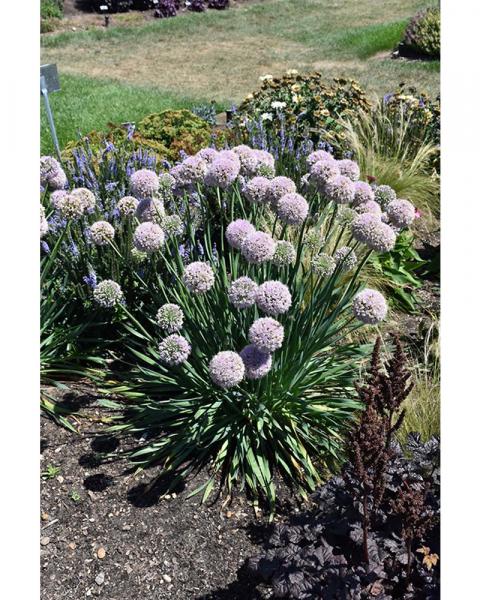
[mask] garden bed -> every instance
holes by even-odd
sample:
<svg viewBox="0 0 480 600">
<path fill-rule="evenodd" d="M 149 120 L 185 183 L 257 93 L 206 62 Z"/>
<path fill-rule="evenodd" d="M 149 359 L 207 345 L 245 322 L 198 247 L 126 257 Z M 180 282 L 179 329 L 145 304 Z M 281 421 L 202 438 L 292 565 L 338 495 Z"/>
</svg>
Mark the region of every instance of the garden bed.
<svg viewBox="0 0 480 600">
<path fill-rule="evenodd" d="M 106 426 L 95 422 L 106 413 L 95 408 L 95 391 L 90 387 L 82 387 L 63 393 L 62 403 L 81 411 L 84 417 L 78 424 L 80 435 L 73 434 L 44 417 L 41 423 L 41 471 L 45 473 L 49 465 L 60 468 L 58 474 L 41 480 L 41 562 L 42 600 L 76 599 L 87 597 L 104 597 L 110 600 L 215 599 L 243 600 L 257 597 L 252 584 L 243 573 L 242 566 L 248 557 L 258 553 L 270 530 L 264 517 L 257 518 L 250 503 L 241 493 L 228 505 L 224 505 L 221 498 L 217 503 L 201 505 L 198 496 L 188 499 L 187 495 L 207 478 L 202 472 L 182 489 L 161 499 L 162 488 L 158 485 L 151 494 L 144 495 L 145 487 L 159 471 L 153 470 L 135 476 L 125 460 L 102 465 L 95 456 L 101 452 L 118 452 L 125 447 L 125 441 L 120 445 L 112 438 L 102 434 Z M 284 491 L 285 500 L 288 507 L 288 494 Z"/>
</svg>

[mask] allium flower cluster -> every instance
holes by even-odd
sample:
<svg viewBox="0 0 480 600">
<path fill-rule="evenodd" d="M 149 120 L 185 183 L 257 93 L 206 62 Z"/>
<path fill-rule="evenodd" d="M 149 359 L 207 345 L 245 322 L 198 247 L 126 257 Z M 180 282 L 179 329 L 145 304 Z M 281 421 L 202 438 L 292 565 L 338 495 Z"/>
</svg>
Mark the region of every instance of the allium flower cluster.
<svg viewBox="0 0 480 600">
<path fill-rule="evenodd" d="M 292 304 L 292 300 L 290 292 L 287 286 L 281 282 L 277 281 L 266 281 L 259 286 L 255 293 L 255 301 L 258 308 L 267 315 L 275 316 L 286 313 Z"/>
<path fill-rule="evenodd" d="M 270 180 L 265 177 L 261 176 L 256 176 L 246 183 L 244 190 L 244 193 L 247 200 L 252 203 L 265 204 L 269 201 Z"/>
<path fill-rule="evenodd" d="M 180 330 L 183 326 L 184 314 L 181 308 L 177 304 L 169 303 L 162 306 L 158 311 L 156 316 L 156 320 L 160 328 L 164 330 L 168 333 L 172 333 Z"/>
<path fill-rule="evenodd" d="M 247 236 L 242 243 L 241 250 L 242 255 L 249 263 L 258 264 L 271 260 L 275 254 L 276 244 L 272 237 L 268 234 L 263 232 L 254 232 Z"/>
<path fill-rule="evenodd" d="M 191 352 L 191 347 L 187 340 L 183 336 L 176 334 L 172 334 L 160 342 L 158 349 L 159 357 L 161 362 L 169 366 L 177 366 L 186 362 Z"/>
<path fill-rule="evenodd" d="M 238 177 L 240 168 L 238 163 L 228 157 L 223 156 L 219 155 L 208 167 L 204 180 L 205 185 L 209 187 L 217 187 L 224 190 L 228 188 L 236 179 Z"/>
<path fill-rule="evenodd" d="M 385 318 L 387 314 L 388 308 L 385 298 L 380 292 L 367 288 L 360 292 L 354 297 L 352 305 L 353 313 L 357 319 L 366 324 L 377 324 Z"/>
<path fill-rule="evenodd" d="M 197 154 L 198 156 L 204 160 L 207 164 L 211 164 L 215 159 L 218 155 L 218 152 L 214 148 L 208 147 L 200 150 Z"/>
<path fill-rule="evenodd" d="M 264 175 L 272 177 L 275 171 L 275 160 L 272 154 L 267 151 L 258 149 L 254 149 L 251 151 L 257 162 L 255 169 L 256 174 Z"/>
<path fill-rule="evenodd" d="M 328 160 L 324 160 L 322 161 L 318 161 L 311 166 L 310 173 L 310 181 L 315 185 L 321 190 L 326 184 L 332 178 L 340 176 L 340 170 L 335 161 Z"/>
<path fill-rule="evenodd" d="M 40 205 L 40 239 L 44 237 L 48 232 L 49 227 L 47 221 L 45 217 L 45 212 L 43 206 Z"/>
<path fill-rule="evenodd" d="M 298 226 L 302 224 L 308 216 L 309 206 L 304 197 L 297 193 L 290 193 L 281 197 L 277 205 L 277 213 L 280 220 L 284 223 L 290 225 Z"/>
<path fill-rule="evenodd" d="M 234 248 L 239 251 L 242 246 L 242 244 L 246 237 L 250 235 L 255 232 L 255 228 L 249 221 L 245 221 L 245 219 L 237 219 L 236 221 L 232 221 L 228 226 L 225 232 L 225 237 L 227 238 L 227 242 Z"/>
<path fill-rule="evenodd" d="M 279 349 L 282 345 L 284 337 L 284 327 L 277 321 L 270 317 L 264 317 L 256 320 L 251 326 L 248 333 L 248 339 L 257 349 L 265 353 L 270 353 Z"/>
<path fill-rule="evenodd" d="M 123 300 L 123 293 L 119 284 L 112 280 L 103 280 L 94 288 L 93 295 L 94 301 L 103 308 L 112 308 Z"/>
<path fill-rule="evenodd" d="M 130 190 L 135 197 L 142 199 L 152 198 L 159 190 L 159 181 L 158 177 L 154 171 L 146 169 L 140 169 L 132 174 L 130 178 Z"/>
<path fill-rule="evenodd" d="M 251 344 L 244 347 L 239 356 L 242 358 L 245 368 L 245 378 L 252 380 L 256 380 L 262 378 L 271 370 L 272 364 L 272 359 L 271 354 L 260 351 L 257 347 Z"/>
<path fill-rule="evenodd" d="M 132 196 L 125 196 L 118 201 L 117 206 L 120 215 L 123 217 L 133 216 L 135 213 L 139 204 L 138 200 Z"/>
<path fill-rule="evenodd" d="M 40 159 L 40 183 L 43 188 L 48 188 L 51 190 L 63 190 L 67 184 L 67 178 L 59 162 L 54 157 L 48 156 L 42 156 Z"/>
<path fill-rule="evenodd" d="M 163 231 L 158 224 L 149 222 L 142 223 L 135 229 L 133 239 L 134 246 L 140 251 L 149 254 L 159 250 L 163 245 L 165 241 L 165 236 Z"/>
<path fill-rule="evenodd" d="M 90 235 L 91 239 L 95 245 L 100 246 L 106 246 L 113 241 L 115 233 L 115 229 L 111 224 L 106 221 L 100 221 L 93 223 L 90 227 Z"/>
<path fill-rule="evenodd" d="M 335 271 L 336 265 L 334 258 L 329 255 L 325 253 L 321 253 L 313 257 L 311 261 L 311 265 L 312 271 L 316 274 L 320 276 L 329 276 Z"/>
<path fill-rule="evenodd" d="M 361 181 L 356 181 L 354 185 L 355 190 L 355 194 L 353 202 L 353 206 L 355 207 L 369 201 L 373 201 L 375 199 L 374 192 L 372 188 L 368 183 Z"/>
<path fill-rule="evenodd" d="M 237 146 L 232 149 L 238 157 L 240 161 L 240 173 L 246 177 L 251 177 L 255 175 L 257 171 L 258 160 L 250 147 L 246 145 L 242 144 L 242 145 Z"/>
<path fill-rule="evenodd" d="M 181 235 L 184 231 L 184 227 L 183 223 L 181 219 L 178 215 L 168 215 L 163 218 L 162 222 L 162 226 L 168 238 L 169 237 L 177 237 Z"/>
<path fill-rule="evenodd" d="M 50 202 L 53 208 L 57 210 L 58 208 L 59 210 L 59 201 L 67 195 L 67 191 L 63 190 L 57 190 L 53 192 L 52 192 L 50 196 Z"/>
<path fill-rule="evenodd" d="M 380 252 L 386 252 L 392 250 L 395 245 L 396 239 L 396 234 L 390 226 L 382 222 L 376 214 L 366 213 L 357 216 L 353 222 L 351 227 L 353 238 L 365 244 L 371 249 Z"/>
<path fill-rule="evenodd" d="M 281 175 L 270 180 L 269 199 L 273 208 L 277 208 L 276 207 L 280 198 L 287 194 L 296 193 L 296 184 L 290 179 Z"/>
<path fill-rule="evenodd" d="M 348 177 L 350 180 L 355 182 L 359 180 L 360 174 L 360 169 L 357 163 L 353 161 L 348 159 L 347 159 L 337 161 L 337 166 L 339 167 L 341 175 Z"/>
<path fill-rule="evenodd" d="M 72 194 L 68 194 L 58 199 L 57 206 L 60 216 L 66 219 L 78 219 L 82 217 L 85 211 L 84 205 L 80 198 Z"/>
<path fill-rule="evenodd" d="M 338 208 L 336 219 L 339 225 L 344 226 L 352 225 L 351 224 L 357 216 L 358 214 L 356 210 L 344 205 L 340 205 Z"/>
<path fill-rule="evenodd" d="M 249 308 L 255 304 L 255 292 L 257 291 L 258 285 L 251 279 L 249 277 L 243 276 L 232 282 L 232 283 L 228 291 L 228 296 L 229 300 L 236 308 L 241 309 Z"/>
<path fill-rule="evenodd" d="M 374 192 L 375 199 L 378 204 L 384 209 L 387 205 L 389 203 L 397 198 L 396 193 L 390 186 L 386 185 L 380 185 L 375 187 Z"/>
<path fill-rule="evenodd" d="M 324 187 L 324 192 L 328 199 L 338 204 L 349 204 L 353 202 L 355 195 L 355 184 L 347 176 L 339 175 L 328 180 Z"/>
<path fill-rule="evenodd" d="M 401 229 L 407 227 L 412 224 L 416 217 L 415 207 L 408 200 L 398 199 L 390 202 L 386 207 L 386 213 L 391 223 L 396 227 Z"/>
<path fill-rule="evenodd" d="M 374 200 L 369 200 L 357 206 L 355 209 L 358 214 L 362 214 L 367 213 L 377 215 L 380 217 L 382 213 L 382 210 L 379 204 Z"/>
<path fill-rule="evenodd" d="M 318 252 L 321 247 L 325 244 L 325 239 L 320 230 L 313 228 L 306 233 L 304 238 L 304 242 L 308 249 L 312 252 Z"/>
<path fill-rule="evenodd" d="M 212 380 L 215 384 L 224 389 L 228 389 L 237 385 L 242 381 L 245 375 L 245 365 L 240 355 L 235 352 L 229 351 L 222 351 L 215 355 L 211 360 L 209 366 L 209 373 Z"/>
<path fill-rule="evenodd" d="M 186 266 L 183 276 L 183 281 L 185 286 L 191 293 L 200 294 L 206 293 L 208 291 L 213 287 L 215 279 L 213 270 L 210 265 L 204 262 L 197 261 Z"/>
<path fill-rule="evenodd" d="M 158 225 L 162 224 L 165 213 L 164 205 L 162 200 L 156 199 L 145 199 L 140 201 L 137 207 L 136 211 L 136 215 L 139 221 L 144 222 L 152 222 Z"/>
<path fill-rule="evenodd" d="M 337 265 L 344 271 L 349 271 L 353 269 L 357 263 L 357 258 L 356 254 L 353 249 L 347 246 L 344 246 L 336 250 L 333 257 Z"/>
<path fill-rule="evenodd" d="M 85 211 L 91 212 L 95 208 L 96 204 L 96 199 L 93 193 L 89 189 L 85 188 L 77 188 L 73 190 L 69 194 L 81 203 Z"/>
<path fill-rule="evenodd" d="M 277 267 L 284 267 L 294 263 L 296 256 L 296 252 L 295 248 L 291 242 L 285 240 L 281 240 L 277 242 L 275 252 L 272 261 Z"/>
<path fill-rule="evenodd" d="M 320 161 L 326 161 L 335 162 L 334 157 L 328 152 L 324 150 L 316 150 L 308 155 L 306 161 L 309 168 L 310 168 L 316 163 Z"/>
</svg>

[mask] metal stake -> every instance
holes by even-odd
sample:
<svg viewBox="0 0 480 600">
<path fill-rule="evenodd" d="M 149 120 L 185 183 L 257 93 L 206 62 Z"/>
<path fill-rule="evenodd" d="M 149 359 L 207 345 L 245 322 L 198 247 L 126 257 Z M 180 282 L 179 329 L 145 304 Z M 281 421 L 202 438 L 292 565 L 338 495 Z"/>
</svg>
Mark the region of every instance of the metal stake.
<svg viewBox="0 0 480 600">
<path fill-rule="evenodd" d="M 41 93 L 44 99 L 47 115 L 49 126 L 55 149 L 55 151 L 60 162 L 61 162 L 61 156 L 60 149 L 55 127 L 52 113 L 49 101 L 48 90 L 46 80 L 43 74 L 40 78 L 40 87 Z"/>
</svg>

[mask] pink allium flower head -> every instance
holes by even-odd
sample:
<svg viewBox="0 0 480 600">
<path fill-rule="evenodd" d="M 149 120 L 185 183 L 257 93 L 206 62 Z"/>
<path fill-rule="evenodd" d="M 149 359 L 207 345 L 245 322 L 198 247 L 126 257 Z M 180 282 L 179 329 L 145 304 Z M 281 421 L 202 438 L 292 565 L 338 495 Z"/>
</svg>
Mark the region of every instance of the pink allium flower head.
<svg viewBox="0 0 480 600">
<path fill-rule="evenodd" d="M 246 183 L 244 190 L 244 194 L 247 200 L 252 203 L 265 204 L 269 201 L 270 180 L 265 177 L 261 176 L 256 176 Z"/>
<path fill-rule="evenodd" d="M 267 315 L 275 316 L 287 312 L 291 305 L 292 301 L 290 291 L 286 285 L 279 281 L 267 281 L 260 285 L 256 291 L 255 296 L 255 301 L 259 309 Z"/>
<path fill-rule="evenodd" d="M 339 167 L 341 175 L 348 177 L 350 180 L 355 182 L 359 180 L 360 174 L 360 169 L 357 163 L 348 159 L 345 159 L 337 161 L 337 166 Z"/>
<path fill-rule="evenodd" d="M 270 235 L 263 232 L 254 232 L 245 238 L 241 246 L 241 252 L 244 258 L 249 262 L 255 264 L 259 264 L 271 260 L 274 255 L 276 247 L 276 243 Z"/>
<path fill-rule="evenodd" d="M 103 308 L 112 308 L 123 300 L 123 293 L 119 284 L 112 280 L 103 280 L 94 288 L 93 295 L 94 301 Z"/>
<path fill-rule="evenodd" d="M 183 276 L 183 281 L 185 286 L 191 293 L 198 294 L 202 294 L 207 292 L 213 287 L 215 279 L 213 270 L 208 263 L 197 261 L 186 266 Z"/>
<path fill-rule="evenodd" d="M 415 219 L 415 207 L 408 200 L 398 199 L 390 202 L 386 208 L 386 212 L 391 223 L 396 227 L 402 229 L 412 224 Z"/>
<path fill-rule="evenodd" d="M 340 170 L 335 161 L 328 160 L 324 160 L 322 161 L 318 161 L 311 166 L 310 171 L 310 177 L 309 181 L 315 185 L 321 190 L 329 180 L 340 175 Z"/>
<path fill-rule="evenodd" d="M 177 366 L 186 362 L 191 352 L 191 347 L 187 340 L 183 336 L 176 334 L 172 334 L 167 337 L 159 344 L 158 351 L 159 357 L 161 362 L 169 366 Z"/>
<path fill-rule="evenodd" d="M 222 351 L 215 355 L 211 360 L 209 366 L 209 373 L 212 380 L 216 385 L 224 389 L 228 389 L 237 385 L 243 380 L 245 373 L 245 366 L 241 357 L 238 353 L 230 351 Z"/>
<path fill-rule="evenodd" d="M 202 181 L 206 174 L 208 165 L 206 161 L 199 156 L 195 155 L 186 158 L 181 164 L 181 182 L 183 186 L 188 186 L 193 185 Z"/>
<path fill-rule="evenodd" d="M 333 258 L 343 271 L 349 271 L 353 269 L 357 263 L 357 257 L 353 249 L 347 246 L 343 246 L 335 251 Z"/>
<path fill-rule="evenodd" d="M 136 211 L 136 216 L 140 222 L 152 222 L 161 225 L 165 215 L 165 211 L 163 201 L 158 199 L 144 199 L 139 202 Z"/>
<path fill-rule="evenodd" d="M 270 317 L 256 319 L 249 329 L 248 337 L 249 341 L 262 352 L 269 353 L 279 349 L 282 345 L 284 337 L 284 327 L 277 321 Z"/>
<path fill-rule="evenodd" d="M 241 219 L 237 219 L 228 225 L 226 232 L 226 238 L 229 245 L 236 249 L 240 250 L 243 242 L 248 235 L 255 233 L 255 227 L 249 222 L 245 220 Z"/>
<path fill-rule="evenodd" d="M 373 190 L 369 184 L 365 182 L 361 181 L 356 181 L 354 185 L 355 190 L 355 194 L 353 202 L 353 206 L 356 207 L 364 203 L 369 201 L 373 201 L 375 197 Z"/>
<path fill-rule="evenodd" d="M 133 216 L 139 204 L 138 200 L 132 196 L 125 196 L 119 200 L 117 204 L 117 208 L 121 216 L 124 217 Z"/>
<path fill-rule="evenodd" d="M 252 152 L 253 155 L 256 159 L 257 163 L 254 171 L 258 174 L 267 174 L 273 175 L 275 167 L 275 160 L 272 154 L 264 150 L 257 149 L 253 149 Z"/>
<path fill-rule="evenodd" d="M 370 200 L 358 205 L 355 210 L 358 214 L 362 214 L 367 213 L 377 215 L 380 217 L 382 213 L 382 210 L 379 204 L 374 200 Z"/>
<path fill-rule="evenodd" d="M 218 155 L 218 151 L 216 149 L 209 147 L 200 150 L 197 154 L 197 156 L 198 156 L 202 159 L 208 164 L 212 163 Z"/>
<path fill-rule="evenodd" d="M 255 293 L 258 287 L 256 283 L 248 277 L 244 276 L 233 281 L 228 291 L 228 297 L 230 302 L 237 308 L 242 309 L 252 307 L 255 303 Z"/>
<path fill-rule="evenodd" d="M 311 261 L 311 265 L 312 271 L 321 277 L 328 277 L 335 271 L 336 265 L 334 258 L 329 255 L 325 253 L 320 253 L 313 257 Z"/>
<path fill-rule="evenodd" d="M 48 156 L 42 156 L 40 159 L 40 183 L 43 188 L 48 188 L 51 190 L 64 190 L 68 182 L 64 171 L 59 162 L 54 157 Z"/>
<path fill-rule="evenodd" d="M 130 178 L 130 190 L 134 196 L 140 199 L 152 198 L 158 191 L 159 187 L 159 180 L 157 175 L 154 171 L 146 169 L 140 169 L 132 174 Z"/>
<path fill-rule="evenodd" d="M 63 190 L 57 190 L 53 192 L 52 192 L 50 196 L 50 202 L 52 206 L 54 209 L 58 209 L 60 200 L 66 196 L 67 195 L 67 191 Z"/>
<path fill-rule="evenodd" d="M 111 224 L 106 221 L 100 221 L 93 223 L 90 227 L 90 232 L 91 238 L 94 244 L 98 246 L 106 246 L 113 241 L 115 233 L 115 229 Z"/>
<path fill-rule="evenodd" d="M 137 226 L 134 233 L 133 240 L 134 245 L 137 250 L 149 254 L 159 250 L 163 245 L 165 241 L 165 236 L 163 231 L 158 224 L 150 222 L 144 222 Z"/>
<path fill-rule="evenodd" d="M 184 314 L 181 308 L 177 304 L 167 303 L 160 307 L 156 316 L 156 320 L 160 328 L 164 330 L 168 333 L 173 333 L 178 331 L 183 327 Z"/>
<path fill-rule="evenodd" d="M 42 205 L 40 205 L 40 238 L 42 238 L 48 233 L 48 229 L 49 229 L 48 223 L 45 217 L 45 211 Z"/>
<path fill-rule="evenodd" d="M 384 320 L 387 314 L 388 308 L 385 298 L 380 292 L 370 289 L 365 289 L 354 296 L 352 307 L 355 317 L 362 322 L 366 324 L 377 324 L 381 321 Z"/>
<path fill-rule="evenodd" d="M 375 200 L 379 203 L 383 210 L 389 203 L 397 198 L 396 193 L 394 189 L 387 185 L 379 185 L 374 187 L 374 192 Z"/>
<path fill-rule="evenodd" d="M 277 213 L 280 220 L 286 224 L 298 226 L 302 224 L 308 216 L 309 206 L 304 197 L 296 193 L 289 193 L 280 198 L 277 205 Z"/>
<path fill-rule="evenodd" d="M 316 150 L 308 155 L 306 160 L 309 168 L 310 168 L 317 162 L 322 161 L 326 161 L 335 162 L 334 157 L 328 152 L 324 150 Z"/>
<path fill-rule="evenodd" d="M 232 150 L 238 157 L 240 161 L 240 173 L 246 177 L 252 177 L 256 174 L 257 170 L 258 160 L 256 156 L 250 147 L 242 144 L 233 148 Z"/>
<path fill-rule="evenodd" d="M 71 191 L 70 195 L 75 198 L 80 202 L 81 202 L 83 206 L 85 211 L 90 212 L 95 208 L 96 204 L 96 200 L 95 196 L 89 189 L 85 188 L 76 188 Z"/>
<path fill-rule="evenodd" d="M 58 199 L 57 203 L 57 207 L 60 214 L 63 218 L 68 219 L 79 219 L 84 215 L 85 211 L 85 206 L 81 198 L 77 195 L 72 194 L 68 194 Z"/>
<path fill-rule="evenodd" d="M 227 157 L 223 156 L 219 152 L 219 155 L 208 167 L 204 180 L 205 185 L 209 187 L 217 187 L 221 189 L 226 189 L 235 181 L 239 174 L 239 164 Z"/>
<path fill-rule="evenodd" d="M 324 187 L 324 192 L 327 198 L 337 204 L 349 204 L 353 202 L 355 195 L 355 187 L 353 182 L 348 177 L 341 175 L 328 179 Z"/>
<path fill-rule="evenodd" d="M 394 248 L 396 240 L 396 235 L 392 228 L 380 220 L 378 215 L 368 213 L 364 213 L 356 217 L 352 224 L 351 228 L 354 239 L 363 243 L 373 250 L 380 252 L 387 252 Z"/>
<path fill-rule="evenodd" d="M 262 378 L 271 370 L 272 364 L 272 359 L 271 354 L 260 351 L 257 347 L 251 344 L 244 347 L 240 354 L 241 357 L 245 366 L 245 375 L 247 379 L 256 380 Z"/>
<path fill-rule="evenodd" d="M 296 192 L 296 184 L 290 179 L 286 177 L 282 176 L 274 177 L 270 182 L 269 198 L 273 208 L 276 208 L 277 204 L 281 197 L 287 194 Z"/>
<path fill-rule="evenodd" d="M 275 252 L 272 261 L 277 267 L 284 267 L 294 263 L 296 256 L 296 252 L 295 248 L 291 242 L 285 240 L 281 240 L 277 242 Z"/>
<path fill-rule="evenodd" d="M 217 158 L 224 160 L 228 160 L 234 163 L 238 168 L 238 170 L 240 170 L 241 164 L 239 157 L 233 150 L 220 150 L 219 152 L 218 150 Z"/>
</svg>

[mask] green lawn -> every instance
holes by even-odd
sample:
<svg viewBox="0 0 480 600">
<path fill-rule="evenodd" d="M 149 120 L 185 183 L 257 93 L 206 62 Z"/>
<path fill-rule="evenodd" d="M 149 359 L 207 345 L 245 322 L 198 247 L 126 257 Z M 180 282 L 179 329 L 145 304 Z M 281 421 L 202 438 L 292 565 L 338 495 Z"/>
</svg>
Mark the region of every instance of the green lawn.
<svg viewBox="0 0 480 600">
<path fill-rule="evenodd" d="M 408 18 L 420 8 L 432 3 L 419 0 L 266 0 L 260 2 L 245 4 L 231 10 L 189 14 L 176 18 L 152 21 L 142 25 L 62 33 L 42 37 L 42 62 L 58 63 L 63 89 L 51 98 L 62 145 L 78 132 L 104 128 L 109 121 L 133 121 L 151 112 L 169 107 L 187 107 L 200 102 L 214 99 L 222 105 L 237 102 L 258 86 L 258 76 L 268 73 L 279 75 L 291 67 L 303 71 L 320 70 L 326 77 L 343 76 L 355 78 L 371 92 L 382 94 L 393 89 L 402 81 L 435 95 L 439 87 L 439 62 L 427 63 L 389 59 L 388 53 L 400 39 Z M 47 139 L 42 145 L 44 152 L 50 147 Z M 42 119 L 42 139 L 45 133 L 45 123 Z"/>
</svg>

